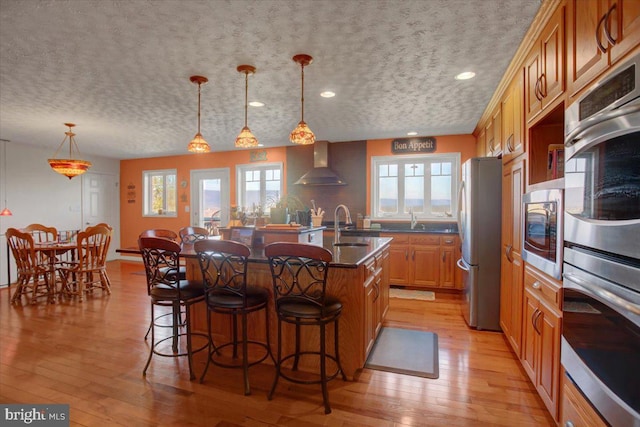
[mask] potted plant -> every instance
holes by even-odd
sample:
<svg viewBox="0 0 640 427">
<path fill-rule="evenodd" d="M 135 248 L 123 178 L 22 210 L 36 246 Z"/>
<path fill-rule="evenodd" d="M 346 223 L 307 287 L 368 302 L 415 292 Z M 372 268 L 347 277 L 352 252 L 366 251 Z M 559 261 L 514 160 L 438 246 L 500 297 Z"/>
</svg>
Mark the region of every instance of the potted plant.
<svg viewBox="0 0 640 427">
<path fill-rule="evenodd" d="M 274 224 L 288 224 L 290 221 L 290 213 L 295 211 L 304 209 L 305 207 L 299 198 L 295 196 L 285 194 L 278 197 L 268 199 L 267 204 L 270 208 L 270 222 Z"/>
</svg>

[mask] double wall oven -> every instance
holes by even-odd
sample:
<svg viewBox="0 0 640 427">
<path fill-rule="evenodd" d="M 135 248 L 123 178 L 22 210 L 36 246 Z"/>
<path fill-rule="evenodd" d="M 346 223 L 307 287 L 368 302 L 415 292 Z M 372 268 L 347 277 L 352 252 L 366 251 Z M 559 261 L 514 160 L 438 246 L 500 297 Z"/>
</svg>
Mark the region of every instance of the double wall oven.
<svg viewBox="0 0 640 427">
<path fill-rule="evenodd" d="M 614 426 L 640 426 L 640 55 L 637 55 L 596 84 L 565 111 L 565 168 L 563 298 L 563 333 L 561 345 L 561 362 L 570 378 L 607 422 Z"/>
</svg>

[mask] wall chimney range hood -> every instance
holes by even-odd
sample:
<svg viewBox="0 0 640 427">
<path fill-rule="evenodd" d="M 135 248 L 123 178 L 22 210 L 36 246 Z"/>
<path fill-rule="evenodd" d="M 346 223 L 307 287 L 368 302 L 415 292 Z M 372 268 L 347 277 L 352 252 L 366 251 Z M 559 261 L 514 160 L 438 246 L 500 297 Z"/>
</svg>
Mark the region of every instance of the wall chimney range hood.
<svg viewBox="0 0 640 427">
<path fill-rule="evenodd" d="M 313 185 L 317 186 L 324 185 L 346 185 L 346 183 L 332 170 L 328 167 L 328 147 L 329 141 L 316 141 L 314 145 L 314 168 L 307 172 L 299 179 L 294 183 L 301 185 Z"/>
</svg>

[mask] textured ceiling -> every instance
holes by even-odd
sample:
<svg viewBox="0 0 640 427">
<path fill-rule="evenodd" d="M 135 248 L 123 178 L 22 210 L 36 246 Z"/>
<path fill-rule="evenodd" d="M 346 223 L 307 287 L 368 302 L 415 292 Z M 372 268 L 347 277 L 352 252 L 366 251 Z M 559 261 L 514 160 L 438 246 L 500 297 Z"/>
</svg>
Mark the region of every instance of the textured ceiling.
<svg viewBox="0 0 640 427">
<path fill-rule="evenodd" d="M 305 120 L 319 139 L 335 142 L 379 138 L 405 137 L 409 130 L 424 136 L 472 132 L 540 5 L 540 0 L 261 0 L 0 0 L 0 137 L 12 142 L 47 147 L 54 151 L 65 135 L 64 122 L 76 122 L 76 140 L 82 153 L 123 159 L 182 154 L 197 130 L 197 87 L 188 80 L 194 73 L 209 77 L 209 83 L 202 87 L 202 133 L 214 151 L 229 151 L 244 122 L 244 76 L 235 70 L 240 63 L 257 66 L 257 73 L 249 78 L 249 99 L 265 102 L 264 108 L 249 107 L 249 126 L 265 147 L 289 145 L 288 135 L 300 119 L 300 67 L 290 59 L 297 53 L 307 53 L 315 59 L 305 70 Z M 456 73 L 472 69 L 478 76 L 468 81 L 453 80 Z M 318 95 L 326 89 L 338 94 L 329 100 Z"/>
</svg>

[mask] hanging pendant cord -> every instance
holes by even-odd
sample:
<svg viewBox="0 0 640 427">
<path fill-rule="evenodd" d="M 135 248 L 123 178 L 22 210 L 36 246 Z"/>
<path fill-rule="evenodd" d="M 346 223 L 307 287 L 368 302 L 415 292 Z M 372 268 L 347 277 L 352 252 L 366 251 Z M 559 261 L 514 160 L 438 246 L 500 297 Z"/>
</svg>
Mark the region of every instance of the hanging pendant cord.
<svg viewBox="0 0 640 427">
<path fill-rule="evenodd" d="M 301 121 L 304 121 L 304 65 L 301 64 L 301 75 L 302 77 L 301 82 L 302 80 L 301 89 Z"/>
<path fill-rule="evenodd" d="M 248 91 L 248 71 L 246 71 L 245 74 L 245 103 L 244 107 L 245 111 L 245 127 L 247 127 L 247 111 Z"/>
<path fill-rule="evenodd" d="M 198 134 L 200 134 L 200 118 L 201 114 L 200 110 L 201 94 L 201 83 L 198 83 Z"/>
</svg>

